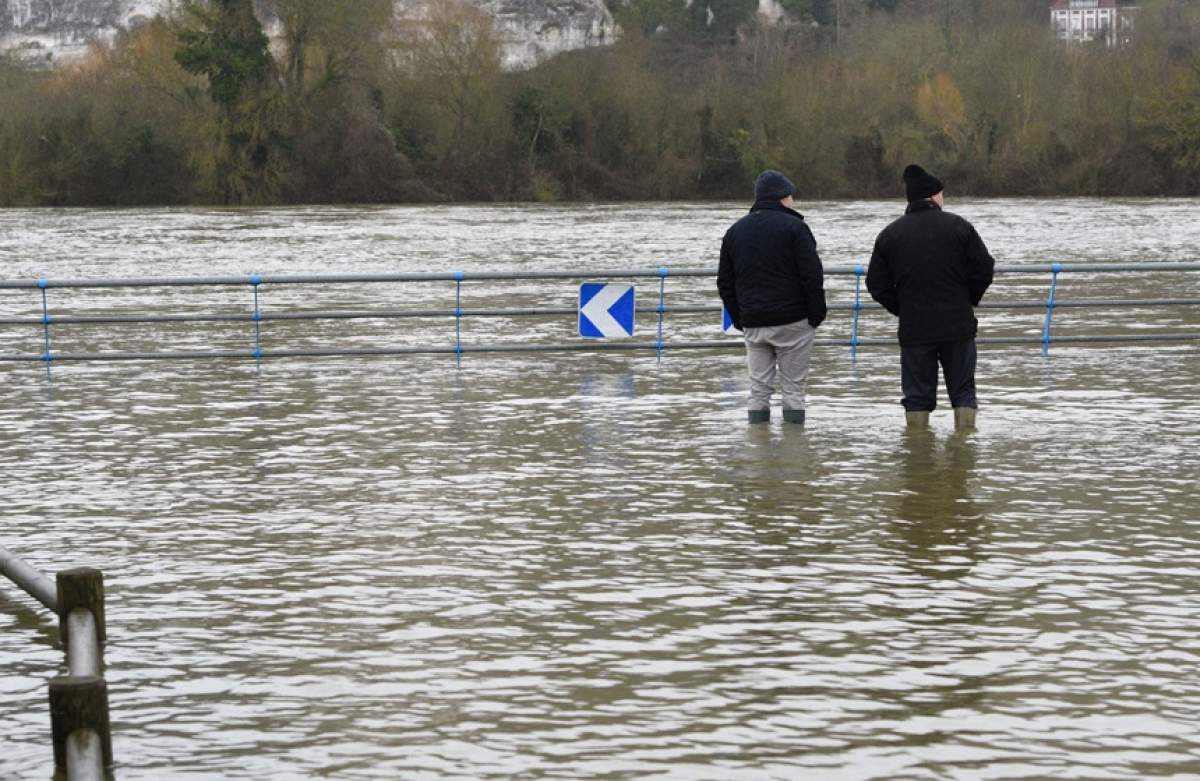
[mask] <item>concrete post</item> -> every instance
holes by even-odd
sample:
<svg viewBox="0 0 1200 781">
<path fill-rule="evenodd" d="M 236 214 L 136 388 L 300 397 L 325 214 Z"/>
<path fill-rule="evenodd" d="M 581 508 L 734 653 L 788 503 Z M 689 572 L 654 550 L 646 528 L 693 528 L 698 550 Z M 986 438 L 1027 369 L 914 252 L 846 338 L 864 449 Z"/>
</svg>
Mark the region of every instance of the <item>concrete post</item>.
<svg viewBox="0 0 1200 781">
<path fill-rule="evenodd" d="M 105 606 L 102 571 L 91 568 L 76 568 L 57 573 L 57 604 L 60 621 L 60 633 L 65 643 L 68 639 L 68 618 L 73 610 L 82 608 L 91 612 L 95 618 L 98 640 L 103 644 L 106 640 Z"/>
<path fill-rule="evenodd" d="M 94 731 L 99 739 L 104 767 L 111 767 L 113 763 L 106 681 L 94 676 L 66 677 L 51 679 L 49 686 L 52 738 L 56 767 L 66 769 L 68 762 L 68 739 L 76 730 L 87 729 Z"/>
</svg>

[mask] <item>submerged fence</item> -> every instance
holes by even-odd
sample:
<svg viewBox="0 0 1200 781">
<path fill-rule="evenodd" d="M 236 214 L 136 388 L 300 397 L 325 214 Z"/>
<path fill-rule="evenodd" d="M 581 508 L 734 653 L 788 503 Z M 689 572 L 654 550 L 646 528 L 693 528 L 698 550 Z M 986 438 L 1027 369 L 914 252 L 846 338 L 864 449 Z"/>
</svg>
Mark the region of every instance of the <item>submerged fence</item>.
<svg viewBox="0 0 1200 781">
<path fill-rule="evenodd" d="M 510 353 L 653 350 L 661 356 L 665 350 L 741 348 L 741 340 L 728 334 L 719 339 L 678 338 L 667 331 L 668 316 L 709 314 L 715 323 L 721 312 L 713 284 L 716 269 L 664 268 L 582 271 L 281 275 L 0 280 L 0 291 L 33 291 L 41 313 L 0 317 L 0 326 L 37 327 L 41 350 L 37 352 L 0 352 L 0 362 L 61 362 L 212 359 L 263 359 L 303 357 L 437 354 Z M 475 291 L 485 285 L 527 281 L 640 280 L 651 279 L 655 339 L 586 339 L 551 342 L 521 340 L 502 342 L 467 341 L 463 336 L 463 321 L 493 318 L 578 318 L 580 306 L 463 307 L 464 285 Z M 995 294 L 999 281 L 981 306 L 983 310 L 1042 310 L 1040 334 L 982 335 L 980 344 L 1035 344 L 1047 352 L 1053 343 L 1182 342 L 1200 340 L 1200 329 L 1190 325 L 1161 332 L 1092 333 L 1057 335 L 1054 330 L 1055 312 L 1065 308 L 1112 310 L 1134 307 L 1192 307 L 1200 305 L 1200 298 L 1139 297 L 1063 298 L 1059 276 L 1072 274 L 1109 275 L 1179 274 L 1200 271 L 1200 263 L 1055 263 L 1051 264 L 997 264 L 997 279 L 1012 275 L 1048 276 L 1045 298 L 1001 300 Z M 243 348 L 186 350 L 164 349 L 66 351 L 55 348 L 59 330 L 107 324 L 197 324 L 201 323 L 247 324 Z M 454 324 L 453 339 L 441 343 L 393 344 L 363 347 L 344 344 L 264 347 L 269 324 L 304 321 L 399 320 L 416 318 L 443 319 Z M 165 313 L 117 311 L 76 314 L 52 306 L 51 291 L 98 289 L 131 291 L 152 288 L 203 288 L 245 288 L 245 310 L 240 312 Z M 340 285 L 372 286 L 394 284 L 445 285 L 446 306 L 431 308 L 398 308 L 387 306 L 347 309 L 268 309 L 264 305 L 269 290 Z M 863 338 L 861 330 L 865 313 L 882 309 L 865 295 L 864 266 L 827 267 L 827 278 L 852 277 L 852 300 L 832 300 L 831 321 L 839 313 L 848 313 L 849 334 L 843 338 L 818 338 L 817 345 L 844 345 L 855 355 L 860 347 L 895 345 L 895 338 Z M 676 280 L 708 278 L 708 303 L 668 305 L 668 291 Z"/>
<path fill-rule="evenodd" d="M 113 761 L 106 682 L 104 678 L 103 645 L 106 639 L 103 576 L 99 569 L 81 568 L 59 571 L 54 582 L 9 550 L 0 546 L 0 573 L 59 617 L 60 634 L 65 644 L 68 675 L 53 678 L 49 684 L 49 702 L 51 721 L 51 736 L 56 769 L 65 770 L 68 781 L 102 779 Z"/>
</svg>

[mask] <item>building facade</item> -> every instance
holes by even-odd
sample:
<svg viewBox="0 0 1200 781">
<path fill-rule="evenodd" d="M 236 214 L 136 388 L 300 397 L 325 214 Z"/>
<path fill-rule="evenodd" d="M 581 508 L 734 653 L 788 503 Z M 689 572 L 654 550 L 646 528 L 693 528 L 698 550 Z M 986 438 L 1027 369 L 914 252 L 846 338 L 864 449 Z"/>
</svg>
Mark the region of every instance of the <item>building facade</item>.
<svg viewBox="0 0 1200 781">
<path fill-rule="evenodd" d="M 1119 4 L 1117 0 L 1055 0 L 1050 11 L 1052 24 L 1057 36 L 1061 40 L 1072 42 L 1102 41 L 1109 46 L 1122 45 L 1129 42 L 1133 31 L 1137 7 Z"/>
</svg>

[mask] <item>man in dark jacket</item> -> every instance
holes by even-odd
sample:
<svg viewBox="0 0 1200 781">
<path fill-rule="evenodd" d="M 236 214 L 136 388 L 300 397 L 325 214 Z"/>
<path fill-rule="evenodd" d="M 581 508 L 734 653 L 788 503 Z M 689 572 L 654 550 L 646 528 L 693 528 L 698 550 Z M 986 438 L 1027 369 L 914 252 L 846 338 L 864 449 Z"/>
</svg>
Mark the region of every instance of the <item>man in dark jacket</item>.
<svg viewBox="0 0 1200 781">
<path fill-rule="evenodd" d="M 973 313 L 993 279 L 994 261 L 975 229 L 965 219 L 943 210 L 943 183 L 916 165 L 908 165 L 903 174 L 908 204 L 905 215 L 888 225 L 877 237 L 865 280 L 870 295 L 900 320 L 898 336 L 901 349 L 901 382 L 908 425 L 920 427 L 928 426 L 929 414 L 936 406 L 937 372 L 940 363 L 958 427 L 974 426 L 977 403 L 975 379 L 977 321 Z"/>
<path fill-rule="evenodd" d="M 795 186 L 777 170 L 762 171 L 755 183 L 755 201 L 749 214 L 737 221 L 723 236 L 717 282 L 721 299 L 736 328 L 744 332 L 750 381 L 748 416 L 750 423 L 762 423 L 770 420 L 770 401 L 777 372 L 781 377 L 784 422 L 804 423 L 805 399 L 809 362 L 815 331 L 827 314 L 823 283 L 823 271 L 813 236 L 800 213 L 794 210 Z"/>
</svg>

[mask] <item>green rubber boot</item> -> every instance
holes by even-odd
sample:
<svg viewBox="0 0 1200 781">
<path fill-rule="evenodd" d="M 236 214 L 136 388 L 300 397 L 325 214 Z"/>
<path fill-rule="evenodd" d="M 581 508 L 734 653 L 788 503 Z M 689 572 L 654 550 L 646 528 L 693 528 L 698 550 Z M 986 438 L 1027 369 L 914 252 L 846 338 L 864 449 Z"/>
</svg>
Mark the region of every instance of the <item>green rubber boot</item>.
<svg viewBox="0 0 1200 781">
<path fill-rule="evenodd" d="M 957 429 L 966 429 L 975 428 L 977 408 L 969 407 L 955 407 L 954 410 L 955 425 Z"/>
<path fill-rule="evenodd" d="M 760 424 L 769 422 L 770 418 L 770 409 L 763 409 L 759 410 L 748 410 L 748 422 L 751 424 Z"/>
<path fill-rule="evenodd" d="M 796 410 L 788 409 L 783 409 L 783 422 L 803 425 L 805 422 L 805 410 L 803 409 Z"/>
<path fill-rule="evenodd" d="M 906 411 L 906 423 L 908 428 L 913 429 L 927 429 L 929 426 L 929 421 L 930 415 L 929 411 Z"/>
</svg>

